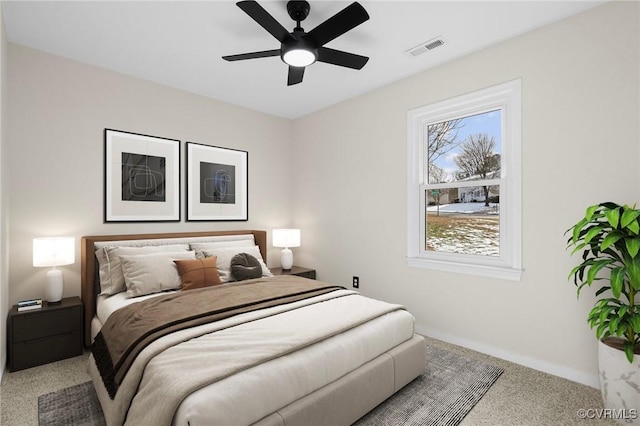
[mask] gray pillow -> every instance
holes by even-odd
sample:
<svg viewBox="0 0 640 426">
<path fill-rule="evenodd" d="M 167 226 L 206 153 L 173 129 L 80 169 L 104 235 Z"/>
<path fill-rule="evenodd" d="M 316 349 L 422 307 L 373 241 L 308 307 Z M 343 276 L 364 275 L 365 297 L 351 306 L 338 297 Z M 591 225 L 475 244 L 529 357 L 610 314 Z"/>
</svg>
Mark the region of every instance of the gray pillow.
<svg viewBox="0 0 640 426">
<path fill-rule="evenodd" d="M 233 278 L 238 281 L 262 277 L 262 269 L 259 261 L 253 256 L 247 253 L 239 253 L 232 257 L 230 264 Z"/>
</svg>

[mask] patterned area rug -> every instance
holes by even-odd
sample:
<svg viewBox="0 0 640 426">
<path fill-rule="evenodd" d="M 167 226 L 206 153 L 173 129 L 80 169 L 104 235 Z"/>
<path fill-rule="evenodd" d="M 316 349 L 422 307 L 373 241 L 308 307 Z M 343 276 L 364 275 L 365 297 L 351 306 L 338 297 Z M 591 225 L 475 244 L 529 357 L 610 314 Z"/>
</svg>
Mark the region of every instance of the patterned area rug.
<svg viewBox="0 0 640 426">
<path fill-rule="evenodd" d="M 502 373 L 502 369 L 441 349 L 428 346 L 426 369 L 424 373 L 400 391 L 388 399 L 358 421 L 356 426 L 432 425 L 453 426 L 459 424 L 466 415 L 481 398 Z M 103 414 L 92 384 L 88 382 L 38 397 L 39 426 L 67 425 L 105 426 Z"/>
<path fill-rule="evenodd" d="M 427 346 L 427 360 L 426 369 L 424 373 L 359 420 L 355 425 L 360 426 L 417 425 L 424 426 L 454 426 L 459 424 L 503 372 L 502 368 L 491 366 L 461 355 L 438 348 Z"/>
<path fill-rule="evenodd" d="M 63 425 L 84 426 L 106 426 L 103 412 L 94 388 L 91 382 L 84 383 L 43 395 L 38 397 L 38 408 L 39 426 L 59 426 Z"/>
</svg>

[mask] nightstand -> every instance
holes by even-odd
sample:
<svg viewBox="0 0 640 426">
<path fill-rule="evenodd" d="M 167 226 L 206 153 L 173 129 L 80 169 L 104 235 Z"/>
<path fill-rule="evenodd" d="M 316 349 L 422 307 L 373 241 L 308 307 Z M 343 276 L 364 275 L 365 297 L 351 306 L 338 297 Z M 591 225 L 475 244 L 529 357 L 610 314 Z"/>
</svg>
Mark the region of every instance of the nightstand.
<svg viewBox="0 0 640 426">
<path fill-rule="evenodd" d="M 83 306 L 79 297 L 63 298 L 59 304 L 48 304 L 44 301 L 41 309 L 18 312 L 17 306 L 13 306 L 8 316 L 7 325 L 8 367 L 10 371 L 16 371 L 76 356 L 83 354 L 83 335 L 82 330 Z"/>
<path fill-rule="evenodd" d="M 316 270 L 297 266 L 294 265 L 290 270 L 284 270 L 281 268 L 270 268 L 271 272 L 275 275 L 293 275 L 316 280 Z"/>
</svg>

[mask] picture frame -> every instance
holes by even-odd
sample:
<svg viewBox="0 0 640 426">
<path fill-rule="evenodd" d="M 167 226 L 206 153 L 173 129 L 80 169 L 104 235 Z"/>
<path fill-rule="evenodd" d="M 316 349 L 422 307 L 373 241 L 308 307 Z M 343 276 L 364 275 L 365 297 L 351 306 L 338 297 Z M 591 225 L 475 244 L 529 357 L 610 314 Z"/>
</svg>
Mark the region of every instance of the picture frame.
<svg viewBox="0 0 640 426">
<path fill-rule="evenodd" d="M 180 167 L 180 140 L 110 129 L 104 129 L 104 222 L 177 222 L 181 220 L 180 203 L 181 174 Z"/>
<path fill-rule="evenodd" d="M 191 142 L 186 142 L 186 221 L 248 221 L 248 152 L 239 150 L 207 145 Z"/>
</svg>

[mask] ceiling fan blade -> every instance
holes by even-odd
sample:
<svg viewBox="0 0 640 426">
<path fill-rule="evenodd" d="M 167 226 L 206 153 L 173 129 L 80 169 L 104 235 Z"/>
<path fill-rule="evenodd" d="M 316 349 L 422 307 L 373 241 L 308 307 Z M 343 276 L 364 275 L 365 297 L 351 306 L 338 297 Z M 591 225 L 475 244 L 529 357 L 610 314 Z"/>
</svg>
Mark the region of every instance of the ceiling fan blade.
<svg viewBox="0 0 640 426">
<path fill-rule="evenodd" d="M 234 61 L 250 59 L 269 57 L 276 56 L 280 56 L 282 50 L 278 49 L 262 51 L 240 54 L 223 56 L 222 59 L 229 61 Z"/>
<path fill-rule="evenodd" d="M 255 1 L 247 1 L 238 1 L 237 6 L 239 7 L 260 25 L 282 43 L 286 41 L 296 41 L 293 37 L 280 23 L 261 6 Z"/>
<path fill-rule="evenodd" d="M 324 47 L 318 48 L 318 61 L 359 70 L 368 62 L 369 58 L 364 56 Z"/>
<path fill-rule="evenodd" d="M 322 23 L 309 32 L 308 35 L 311 38 L 320 46 L 325 44 L 368 20 L 369 16 L 365 9 L 359 3 L 355 2 Z"/>
<path fill-rule="evenodd" d="M 305 69 L 305 67 L 297 67 L 289 66 L 288 79 L 287 85 L 289 86 L 297 84 L 302 82 Z"/>
</svg>

